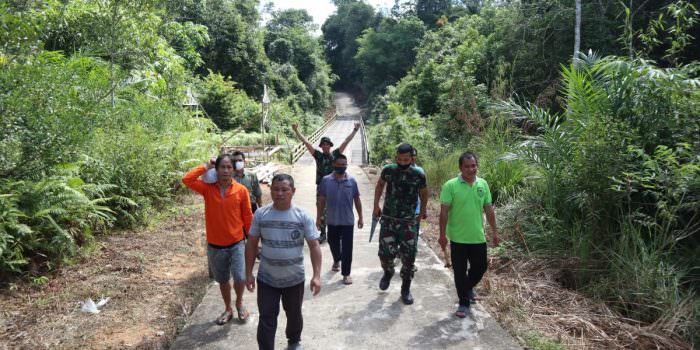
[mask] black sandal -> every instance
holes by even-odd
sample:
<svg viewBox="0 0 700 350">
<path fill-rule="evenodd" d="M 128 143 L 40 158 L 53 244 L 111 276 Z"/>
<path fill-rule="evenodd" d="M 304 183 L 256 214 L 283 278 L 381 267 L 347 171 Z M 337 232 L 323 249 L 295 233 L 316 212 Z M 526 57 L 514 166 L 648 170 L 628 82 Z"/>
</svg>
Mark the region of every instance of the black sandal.
<svg viewBox="0 0 700 350">
<path fill-rule="evenodd" d="M 216 321 L 216 324 L 219 325 L 223 325 L 229 322 L 233 317 L 233 316 L 232 312 L 228 311 L 223 312 Z"/>
</svg>

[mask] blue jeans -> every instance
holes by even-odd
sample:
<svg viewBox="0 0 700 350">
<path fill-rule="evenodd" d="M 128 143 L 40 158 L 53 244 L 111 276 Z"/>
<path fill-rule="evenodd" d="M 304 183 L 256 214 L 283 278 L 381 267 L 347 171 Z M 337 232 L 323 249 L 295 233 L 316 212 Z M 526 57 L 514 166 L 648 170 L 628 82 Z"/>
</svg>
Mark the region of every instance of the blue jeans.
<svg viewBox="0 0 700 350">
<path fill-rule="evenodd" d="M 353 233 L 354 225 L 328 225 L 328 242 L 330 247 L 334 262 L 341 262 L 341 272 L 344 277 L 350 275 L 352 261 L 353 243 Z"/>
</svg>

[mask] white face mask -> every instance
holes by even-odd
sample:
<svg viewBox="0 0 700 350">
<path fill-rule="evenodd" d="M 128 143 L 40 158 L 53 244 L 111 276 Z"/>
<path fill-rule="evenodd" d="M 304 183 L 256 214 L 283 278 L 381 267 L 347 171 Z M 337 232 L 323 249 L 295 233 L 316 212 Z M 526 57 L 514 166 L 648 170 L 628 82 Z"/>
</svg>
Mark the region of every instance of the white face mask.
<svg viewBox="0 0 700 350">
<path fill-rule="evenodd" d="M 235 169 L 238 170 L 242 170 L 244 167 L 244 162 L 242 161 L 236 161 L 234 164 Z"/>
</svg>

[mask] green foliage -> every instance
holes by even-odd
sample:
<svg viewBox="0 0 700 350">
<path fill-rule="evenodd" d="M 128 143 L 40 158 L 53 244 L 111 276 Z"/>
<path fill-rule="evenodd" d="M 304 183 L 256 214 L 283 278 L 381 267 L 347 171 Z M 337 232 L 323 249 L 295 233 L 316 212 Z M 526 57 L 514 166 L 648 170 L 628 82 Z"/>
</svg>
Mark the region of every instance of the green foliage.
<svg viewBox="0 0 700 350">
<path fill-rule="evenodd" d="M 357 39 L 359 45 L 357 53 L 354 57 L 363 75 L 363 85 L 365 92 L 371 95 L 382 91 L 384 87 L 394 83 L 404 76 L 413 64 L 415 56 L 415 48 L 425 32 L 425 27 L 418 18 L 405 18 L 398 21 L 384 18 L 377 29 L 369 28 Z"/>
<path fill-rule="evenodd" d="M 247 130 L 259 129 L 259 125 L 261 112 L 261 105 L 249 98 L 245 92 L 235 88 L 236 83 L 225 79 L 222 75 L 211 72 L 202 80 L 200 88 L 201 92 L 200 103 L 206 112 L 208 117 L 221 129 L 226 130 L 240 127 Z"/>
<path fill-rule="evenodd" d="M 208 43 L 210 39 L 208 33 L 207 27 L 199 24 L 195 24 L 189 21 L 182 23 L 173 21 L 173 22 L 166 23 L 162 26 L 161 31 L 162 35 L 184 60 L 186 68 L 192 71 L 204 64 L 204 62 L 199 51 L 201 47 Z"/>
<path fill-rule="evenodd" d="M 299 106 L 303 109 L 311 112 L 322 113 L 327 106 L 331 96 L 330 85 L 333 81 L 330 70 L 330 66 L 324 62 L 322 48 L 319 41 L 311 35 L 314 28 L 311 16 L 304 10 L 293 10 L 273 11 L 273 17 L 266 26 L 265 43 L 266 51 L 272 62 L 272 83 L 277 96 L 281 98 L 293 96 Z"/>
<path fill-rule="evenodd" d="M 698 247 L 694 238 L 700 224 L 697 214 L 700 203 L 700 160 L 697 156 L 700 150 L 693 134 L 697 134 L 694 109 L 698 102 L 698 85 L 688 73 L 688 68 L 660 69 L 645 61 L 629 61 L 612 57 L 599 60 L 584 58 L 576 68 L 564 67 L 563 72 L 566 111 L 560 115 L 552 114 L 533 106 L 504 103 L 499 109 L 510 114 L 528 132 L 523 143 L 516 149 L 520 160 L 528 161 L 540 178 L 525 191 L 517 204 L 525 215 L 519 218 L 531 248 L 578 258 L 581 268 L 576 275 L 578 284 L 603 299 L 617 299 L 615 306 L 630 317 L 651 323 L 674 313 L 685 321 L 674 324 L 674 332 L 689 332 L 692 324 L 686 321 L 698 316 L 687 304 L 692 292 L 683 287 L 684 281 L 691 281 L 696 277 L 687 277 L 694 265 L 686 254 Z M 611 272 L 603 275 L 591 274 L 592 268 Z"/>
<path fill-rule="evenodd" d="M 379 164 L 383 161 L 388 160 L 393 160 L 396 154 L 396 148 L 402 143 L 409 143 L 416 147 L 420 153 L 430 154 L 434 154 L 439 150 L 441 145 L 436 144 L 434 135 L 430 133 L 429 121 L 425 120 L 409 109 L 397 104 L 389 104 L 388 109 L 390 115 L 386 122 L 372 126 L 370 136 L 371 152 L 370 156 L 373 162 Z"/>
<path fill-rule="evenodd" d="M 361 1 L 344 1 L 337 4 L 337 9 L 335 13 L 328 17 L 322 26 L 325 54 L 333 72 L 339 77 L 338 85 L 344 87 L 359 87 L 362 81 L 359 68 L 355 60 L 359 45 L 357 40 L 366 29 L 375 27 L 381 19 L 372 6 Z"/>
<path fill-rule="evenodd" d="M 539 350 L 563 350 L 566 348 L 564 346 L 552 339 L 550 339 L 540 333 L 536 331 L 529 331 L 524 334 L 525 343 L 528 349 Z"/>
</svg>

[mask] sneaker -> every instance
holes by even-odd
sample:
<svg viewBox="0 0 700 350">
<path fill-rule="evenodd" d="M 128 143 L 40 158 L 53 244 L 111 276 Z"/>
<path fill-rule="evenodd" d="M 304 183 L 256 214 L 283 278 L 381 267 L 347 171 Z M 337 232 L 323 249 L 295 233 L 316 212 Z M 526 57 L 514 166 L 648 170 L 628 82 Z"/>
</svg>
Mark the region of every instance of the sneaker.
<svg viewBox="0 0 700 350">
<path fill-rule="evenodd" d="M 352 284 L 353 283 L 352 279 L 349 275 L 347 276 L 343 276 L 343 284 L 348 285 Z"/>
<path fill-rule="evenodd" d="M 332 271 L 336 272 L 340 271 L 340 262 L 334 262 L 332 266 Z"/>
<path fill-rule="evenodd" d="M 290 350 L 302 350 L 302 346 L 301 346 L 300 342 L 289 342 L 288 345 L 287 349 Z"/>
<path fill-rule="evenodd" d="M 460 318 L 465 318 L 470 309 L 469 310 L 469 306 L 465 305 L 459 305 L 456 312 L 455 311 L 455 316 L 459 317 Z"/>
</svg>

